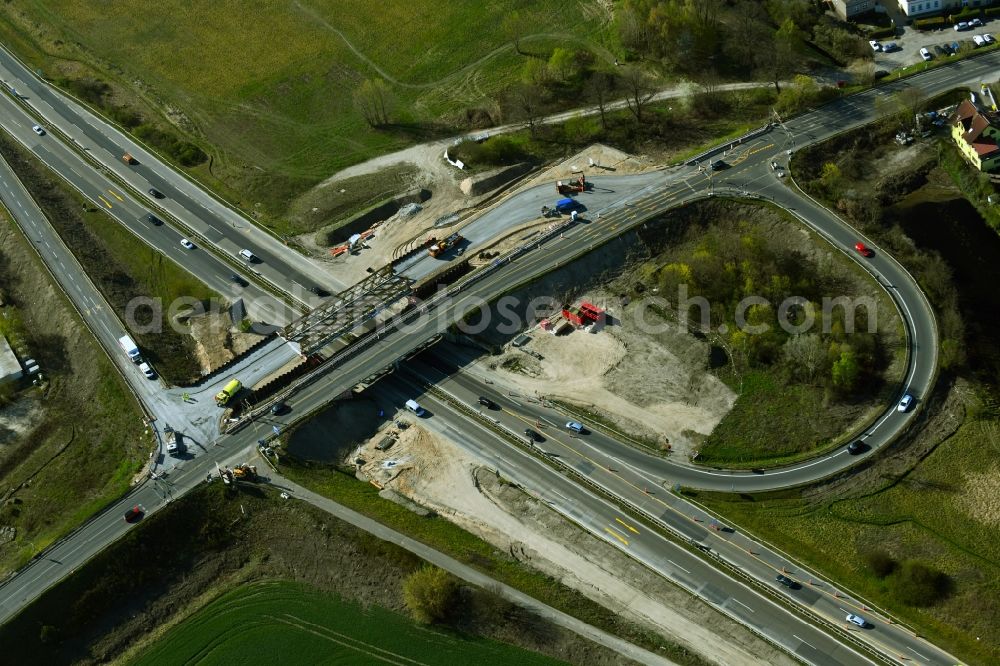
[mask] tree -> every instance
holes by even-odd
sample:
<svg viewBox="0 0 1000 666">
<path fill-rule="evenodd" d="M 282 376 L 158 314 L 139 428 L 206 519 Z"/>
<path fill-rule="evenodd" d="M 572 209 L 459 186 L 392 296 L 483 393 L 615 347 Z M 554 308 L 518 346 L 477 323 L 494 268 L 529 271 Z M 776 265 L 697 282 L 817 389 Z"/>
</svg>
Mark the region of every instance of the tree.
<svg viewBox="0 0 1000 666">
<path fill-rule="evenodd" d="M 520 83 L 513 86 L 507 93 L 507 101 L 515 117 L 526 122 L 533 138 L 536 134 L 537 128 L 536 122 L 541 111 L 545 90 L 538 85 L 527 83 Z"/>
<path fill-rule="evenodd" d="M 603 71 L 597 71 L 592 74 L 585 85 L 585 95 L 598 109 L 601 121 L 602 128 L 607 130 L 607 123 L 606 114 L 608 102 L 612 100 L 616 91 L 618 84 L 617 78 L 614 73 Z"/>
<path fill-rule="evenodd" d="M 841 351 L 839 359 L 833 363 L 831 370 L 832 374 L 832 379 L 834 386 L 846 393 L 852 392 L 856 388 L 861 372 L 861 368 L 854 350 L 848 347 Z"/>
<path fill-rule="evenodd" d="M 898 598 L 905 603 L 912 606 L 931 606 L 948 593 L 950 585 L 950 581 L 946 575 L 918 561 L 912 560 L 906 560 L 902 564 L 894 577 L 893 591 Z"/>
<path fill-rule="evenodd" d="M 782 347 L 782 356 L 791 375 L 798 378 L 802 381 L 809 383 L 814 381 L 826 360 L 825 348 L 820 336 L 814 333 L 791 335 Z"/>
<path fill-rule="evenodd" d="M 501 28 L 503 32 L 513 45 L 517 54 L 526 55 L 521 49 L 521 41 L 529 29 L 529 18 L 524 16 L 518 11 L 514 11 L 507 14 L 502 23 Z"/>
<path fill-rule="evenodd" d="M 652 77 L 642 69 L 635 65 L 630 65 L 623 68 L 620 79 L 621 85 L 625 93 L 627 106 L 634 116 L 637 122 L 642 122 L 642 110 L 655 94 Z"/>
<path fill-rule="evenodd" d="M 827 192 L 832 193 L 836 192 L 841 182 L 842 178 L 839 167 L 834 162 L 825 162 L 822 167 L 820 179 L 820 184 Z"/>
<path fill-rule="evenodd" d="M 564 81 L 569 78 L 575 73 L 576 65 L 576 58 L 574 53 L 568 49 L 557 47 L 553 51 L 548 61 L 547 67 L 550 74 L 560 81 Z"/>
<path fill-rule="evenodd" d="M 388 124 L 394 100 L 386 83 L 381 79 L 367 79 L 353 93 L 354 106 L 360 112 L 371 127 L 376 127 Z"/>
<path fill-rule="evenodd" d="M 403 582 L 403 595 L 405 604 L 417 621 L 428 624 L 439 622 L 445 619 L 453 609 L 458 599 L 459 586 L 456 580 L 444 570 L 431 566 L 426 566 L 412 574 Z"/>
<path fill-rule="evenodd" d="M 783 77 L 788 76 L 794 69 L 797 62 L 797 52 L 805 36 L 792 19 L 787 17 L 781 24 L 768 43 L 757 43 L 755 62 L 759 71 L 774 83 L 776 92 L 781 93 L 780 81 Z"/>
</svg>

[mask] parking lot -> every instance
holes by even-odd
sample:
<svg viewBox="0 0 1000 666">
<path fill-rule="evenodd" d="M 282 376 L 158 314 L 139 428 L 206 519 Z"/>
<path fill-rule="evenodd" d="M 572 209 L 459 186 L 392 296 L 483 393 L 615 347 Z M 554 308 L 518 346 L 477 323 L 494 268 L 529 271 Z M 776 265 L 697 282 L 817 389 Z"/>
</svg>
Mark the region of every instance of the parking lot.
<svg viewBox="0 0 1000 666">
<path fill-rule="evenodd" d="M 901 35 L 893 39 L 880 40 L 881 44 L 896 43 L 897 49 L 891 52 L 878 52 L 873 55 L 877 69 L 889 71 L 921 62 L 920 49 L 927 48 L 934 60 L 949 58 L 950 45 L 957 42 L 960 47 L 967 42 L 971 47 L 973 38 L 977 35 L 991 34 L 995 37 L 1000 37 L 1000 26 L 1000 21 L 984 21 L 984 25 L 959 32 L 950 27 L 931 31 L 919 31 L 911 26 L 903 27 Z"/>
</svg>

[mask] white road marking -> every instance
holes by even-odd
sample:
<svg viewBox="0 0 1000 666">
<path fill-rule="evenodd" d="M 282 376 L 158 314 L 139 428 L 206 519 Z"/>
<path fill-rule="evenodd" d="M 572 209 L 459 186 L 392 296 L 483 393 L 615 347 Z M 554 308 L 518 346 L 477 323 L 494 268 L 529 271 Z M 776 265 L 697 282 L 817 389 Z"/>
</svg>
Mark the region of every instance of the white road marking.
<svg viewBox="0 0 1000 666">
<path fill-rule="evenodd" d="M 679 569 L 689 574 L 691 573 L 690 571 L 679 565 L 671 560 L 667 559 L 666 561 L 674 566 Z"/>
<path fill-rule="evenodd" d="M 817 649 L 809 643 L 803 639 L 794 634 L 792 634 L 793 638 L 795 638 L 806 645 L 814 649 Z"/>
<path fill-rule="evenodd" d="M 731 602 L 732 601 L 742 606 L 752 613 L 755 612 L 754 610 L 745 604 L 734 598 L 731 598 Z"/>
<path fill-rule="evenodd" d="M 907 649 L 921 658 L 927 660 L 928 658 L 915 650 L 907 646 Z"/>
</svg>

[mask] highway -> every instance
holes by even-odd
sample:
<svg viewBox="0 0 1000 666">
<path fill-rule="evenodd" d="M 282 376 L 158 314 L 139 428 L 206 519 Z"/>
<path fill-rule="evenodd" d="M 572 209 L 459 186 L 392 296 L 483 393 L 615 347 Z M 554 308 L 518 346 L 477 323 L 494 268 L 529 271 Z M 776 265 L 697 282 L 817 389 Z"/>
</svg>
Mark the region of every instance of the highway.
<svg viewBox="0 0 1000 666">
<path fill-rule="evenodd" d="M 191 230 L 197 242 L 208 242 L 230 256 L 237 264 L 243 263 L 236 254 L 243 248 L 249 248 L 262 260 L 252 268 L 284 292 L 303 299 L 310 287 L 319 286 L 337 292 L 346 287 L 309 259 L 298 253 L 147 150 L 134 139 L 96 115 L 64 93 L 50 86 L 4 47 L 0 47 L 0 78 L 6 91 L 44 120 L 42 124 L 50 131 L 58 131 L 105 170 L 130 187 L 151 205 L 168 212 Z M 126 151 L 134 156 L 139 164 L 128 166 L 121 158 Z M 155 188 L 165 195 L 163 199 L 154 199 L 147 194 L 149 188 Z"/>
<path fill-rule="evenodd" d="M 592 220 L 496 269 L 456 294 L 453 301 L 400 328 L 379 333 L 379 342 L 338 363 L 336 370 L 298 390 L 292 397 L 293 413 L 283 422 L 286 426 L 378 369 L 389 366 L 480 302 L 547 271 L 682 203 L 706 196 L 706 191 L 751 192 L 792 209 L 840 249 L 846 252 L 860 236 L 823 208 L 801 196 L 775 177 L 767 166 L 772 159 L 787 161 L 786 152 L 874 119 L 875 99 L 910 85 L 918 85 L 929 94 L 987 78 L 1000 60 L 1000 53 L 971 60 L 958 62 L 883 88 L 844 99 L 790 121 L 734 149 L 725 157 L 732 167 L 716 175 L 710 184 L 708 174 L 688 165 L 662 172 L 662 179 L 623 195 L 620 201 L 589 211 Z M 166 479 L 148 483 L 45 553 L 0 590 L 0 621 L 121 533 L 123 509 L 140 499 L 151 511 L 204 478 L 219 454 L 237 457 L 256 440 L 262 424 L 258 423 L 206 445 L 206 453 L 185 462 Z M 912 352 L 905 387 L 919 399 L 930 389 L 936 363 L 937 338 L 933 314 L 911 276 L 870 241 L 877 254 L 873 260 L 856 259 L 876 276 L 901 307 L 906 319 Z M 764 475 L 724 473 L 731 489 L 779 487 L 826 476 L 854 462 L 839 453 L 786 471 L 774 470 Z M 884 415 L 868 430 L 867 440 L 874 452 L 907 424 L 914 414 L 897 414 L 891 404 Z M 700 470 L 703 483 L 717 484 L 714 470 Z M 947 663 L 934 655 L 925 663 Z M 516 196 L 510 205 L 520 205 Z M 509 475 L 517 480 L 517 469 Z"/>
</svg>

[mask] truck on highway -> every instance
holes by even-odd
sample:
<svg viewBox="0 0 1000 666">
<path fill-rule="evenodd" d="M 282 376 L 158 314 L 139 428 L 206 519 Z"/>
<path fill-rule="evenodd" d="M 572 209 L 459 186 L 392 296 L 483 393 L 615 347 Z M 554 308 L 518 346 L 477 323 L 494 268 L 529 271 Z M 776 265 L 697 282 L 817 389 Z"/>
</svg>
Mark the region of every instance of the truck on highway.
<svg viewBox="0 0 1000 666">
<path fill-rule="evenodd" d="M 132 362 L 137 364 L 142 362 L 141 354 L 137 346 L 130 336 L 124 335 L 117 340 L 120 346 Z"/>
<path fill-rule="evenodd" d="M 216 394 L 215 399 L 218 406 L 222 407 L 229 403 L 232 398 L 239 393 L 242 388 L 240 380 L 236 379 L 232 379 L 220 392 Z"/>
</svg>

